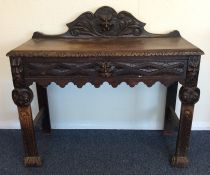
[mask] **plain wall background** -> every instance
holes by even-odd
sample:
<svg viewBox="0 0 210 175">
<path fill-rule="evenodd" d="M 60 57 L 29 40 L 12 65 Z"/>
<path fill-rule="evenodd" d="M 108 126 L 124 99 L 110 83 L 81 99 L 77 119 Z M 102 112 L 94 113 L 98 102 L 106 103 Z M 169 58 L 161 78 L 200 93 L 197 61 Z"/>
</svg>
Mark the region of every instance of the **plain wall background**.
<svg viewBox="0 0 210 175">
<path fill-rule="evenodd" d="M 50 34 L 61 33 L 67 30 L 66 23 L 70 22 L 83 12 L 88 11 L 94 11 L 101 6 L 106 5 L 113 7 L 117 11 L 125 10 L 131 12 L 135 17 L 143 22 L 147 23 L 146 28 L 149 32 L 158 33 L 165 33 L 176 29 L 180 31 L 182 36 L 201 48 L 205 52 L 205 56 L 202 57 L 200 74 L 198 86 L 201 90 L 201 96 L 200 101 L 196 104 L 193 125 L 193 129 L 210 129 L 210 78 L 210 62 L 208 57 L 210 56 L 210 0 L 160 0 L 156 1 L 152 0 L 84 0 L 63 0 L 59 1 L 55 0 L 0 0 L 0 93 L 0 128 L 19 128 L 19 124 L 16 106 L 12 103 L 11 92 L 13 88 L 9 62 L 9 59 L 5 56 L 7 52 L 30 39 L 34 31 L 40 31 Z M 88 83 L 80 90 L 70 83 L 63 90 L 53 83 L 48 88 L 48 94 L 50 109 L 52 128 L 95 128 L 118 129 L 163 129 L 163 123 L 166 89 L 162 84 L 156 83 L 152 88 L 148 88 L 142 83 L 132 88 L 123 83 L 114 89 L 105 82 L 98 90 Z M 35 98 L 32 104 L 34 114 L 37 114 L 37 99 Z M 178 101 L 176 110 L 179 114 L 180 104 Z M 35 89 L 34 86 L 30 88 Z M 35 90 L 34 94 L 36 96 Z"/>
</svg>

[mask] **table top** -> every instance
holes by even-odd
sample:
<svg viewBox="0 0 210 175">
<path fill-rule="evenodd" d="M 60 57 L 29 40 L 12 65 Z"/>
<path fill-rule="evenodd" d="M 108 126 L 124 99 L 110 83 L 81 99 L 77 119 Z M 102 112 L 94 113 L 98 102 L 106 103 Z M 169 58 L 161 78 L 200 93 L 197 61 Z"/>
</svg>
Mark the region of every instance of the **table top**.
<svg viewBox="0 0 210 175">
<path fill-rule="evenodd" d="M 199 55 L 203 54 L 202 50 L 201 50 L 181 37 L 145 38 L 132 37 L 128 38 L 118 37 L 113 37 L 111 38 L 97 38 L 75 39 L 32 39 L 8 53 L 8 56 L 25 56 L 31 57 L 35 56 L 60 57 L 75 57 L 104 56 L 135 56 L 172 55 Z"/>
</svg>

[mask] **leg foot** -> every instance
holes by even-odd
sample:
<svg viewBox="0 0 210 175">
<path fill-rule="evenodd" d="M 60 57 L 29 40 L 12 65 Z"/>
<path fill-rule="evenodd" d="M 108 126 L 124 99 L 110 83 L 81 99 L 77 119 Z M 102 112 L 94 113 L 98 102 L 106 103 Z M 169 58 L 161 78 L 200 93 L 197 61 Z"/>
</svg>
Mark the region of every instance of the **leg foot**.
<svg viewBox="0 0 210 175">
<path fill-rule="evenodd" d="M 27 167 L 38 167 L 42 165 L 42 161 L 40 157 L 38 156 L 35 156 L 31 157 L 25 157 L 24 160 L 24 165 Z"/>
<path fill-rule="evenodd" d="M 187 157 L 175 156 L 173 156 L 171 160 L 171 165 L 175 167 L 182 168 L 187 167 L 189 162 Z"/>
</svg>

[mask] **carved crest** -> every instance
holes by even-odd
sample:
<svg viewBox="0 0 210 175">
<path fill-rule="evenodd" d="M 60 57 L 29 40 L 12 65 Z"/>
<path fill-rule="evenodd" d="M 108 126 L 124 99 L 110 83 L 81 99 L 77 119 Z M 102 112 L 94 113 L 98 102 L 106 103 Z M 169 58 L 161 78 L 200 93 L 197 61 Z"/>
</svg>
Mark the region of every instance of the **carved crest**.
<svg viewBox="0 0 210 175">
<path fill-rule="evenodd" d="M 106 6 L 99 8 L 94 14 L 91 12 L 86 12 L 80 15 L 77 19 L 72 22 L 67 24 L 68 30 L 66 33 L 58 35 L 47 35 L 37 32 L 34 33 L 33 37 L 34 39 L 43 38 L 74 38 L 97 37 L 114 37 L 112 36 L 129 37 L 135 36 L 144 37 L 157 37 L 162 36 L 160 37 L 169 36 L 171 37 L 176 36 L 180 36 L 179 32 L 178 31 L 174 31 L 168 34 L 162 35 L 156 34 L 152 34 L 148 32 L 144 29 L 145 23 L 142 22 L 138 20 L 132 15 L 128 12 L 124 11 L 122 11 L 118 13 L 112 8 L 107 6 Z"/>
</svg>

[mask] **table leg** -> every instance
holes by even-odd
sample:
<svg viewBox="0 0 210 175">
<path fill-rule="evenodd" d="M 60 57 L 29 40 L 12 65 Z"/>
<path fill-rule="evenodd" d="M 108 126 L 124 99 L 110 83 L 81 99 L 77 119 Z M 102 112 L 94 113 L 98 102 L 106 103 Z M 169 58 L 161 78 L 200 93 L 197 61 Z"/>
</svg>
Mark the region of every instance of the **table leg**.
<svg viewBox="0 0 210 175">
<path fill-rule="evenodd" d="M 51 131 L 50 117 L 49 112 L 48 100 L 47 93 L 47 88 L 45 88 L 37 84 L 36 83 L 37 92 L 39 107 L 39 109 L 44 108 L 44 117 L 42 119 L 42 131 L 45 133 L 50 133 Z"/>
<path fill-rule="evenodd" d="M 170 118 L 170 111 L 169 107 L 170 107 L 174 110 L 175 110 L 176 102 L 177 92 L 178 82 L 173 83 L 171 86 L 170 85 L 167 89 L 166 103 L 165 112 L 164 129 L 164 134 L 168 135 L 172 134 L 173 131 L 172 130 Z"/>
<path fill-rule="evenodd" d="M 21 128 L 23 140 L 25 152 L 25 156 L 24 161 L 25 166 L 41 166 L 41 159 L 38 153 L 35 136 L 33 121 L 31 107 L 30 105 L 33 98 L 33 93 L 30 88 L 26 87 L 27 88 L 15 88 L 12 93 L 13 100 L 16 105 L 17 105 L 19 114 L 19 117 Z"/>
<path fill-rule="evenodd" d="M 179 93 L 179 97 L 181 101 L 181 110 L 180 115 L 179 130 L 177 138 L 176 150 L 175 154 L 172 158 L 171 164 L 174 166 L 179 167 L 186 167 L 188 164 L 188 156 L 189 142 L 191 130 L 192 121 L 193 117 L 194 106 L 196 102 L 198 102 L 200 95 L 200 91 L 198 87 L 197 89 L 197 83 L 199 71 L 200 60 L 200 56 L 191 56 L 188 61 L 188 65 L 186 75 L 186 79 L 184 84 L 180 89 Z"/>
<path fill-rule="evenodd" d="M 180 93 L 179 95 L 182 102 L 180 117 L 180 120 L 179 131 L 177 139 L 176 152 L 174 156 L 172 158 L 172 165 L 179 167 L 186 167 L 188 164 L 188 157 L 187 155 L 189 146 L 189 142 L 191 130 L 192 121 L 193 117 L 194 105 L 199 99 L 200 91 L 198 88 L 187 88 L 183 87 L 180 89 Z"/>
</svg>

